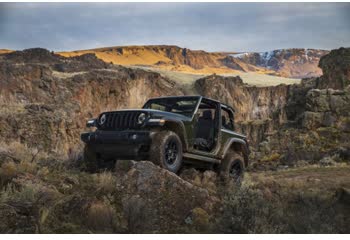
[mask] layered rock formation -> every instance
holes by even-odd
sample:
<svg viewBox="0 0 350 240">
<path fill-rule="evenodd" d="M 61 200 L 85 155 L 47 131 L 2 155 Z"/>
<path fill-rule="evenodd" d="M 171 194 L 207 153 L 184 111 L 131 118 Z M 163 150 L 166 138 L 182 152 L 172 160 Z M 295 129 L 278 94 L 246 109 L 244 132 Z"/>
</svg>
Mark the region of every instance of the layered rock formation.
<svg viewBox="0 0 350 240">
<path fill-rule="evenodd" d="M 348 74 L 350 67 L 346 60 L 350 50 L 342 48 L 337 50 L 332 50 L 330 54 L 321 58 L 320 65 L 325 73 L 324 75 L 318 78 L 304 80 L 301 85 L 290 86 L 287 103 L 284 110 L 287 117 L 286 122 L 280 129 L 276 129 L 271 134 L 265 135 L 266 139 L 259 144 L 259 150 L 262 155 L 258 154 L 257 159 L 268 161 L 273 159 L 280 163 L 291 165 L 297 164 L 301 160 L 314 163 L 326 158 L 333 159 L 332 161 L 350 161 L 350 129 L 349 124 L 350 120 L 349 116 L 350 108 L 350 79 Z"/>
</svg>

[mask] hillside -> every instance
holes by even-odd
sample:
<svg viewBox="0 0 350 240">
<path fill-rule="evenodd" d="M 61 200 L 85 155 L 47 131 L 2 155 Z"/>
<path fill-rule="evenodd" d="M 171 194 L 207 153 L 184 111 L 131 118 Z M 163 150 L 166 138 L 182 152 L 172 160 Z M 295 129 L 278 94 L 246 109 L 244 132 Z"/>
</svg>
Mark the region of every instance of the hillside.
<svg viewBox="0 0 350 240">
<path fill-rule="evenodd" d="M 256 53 L 250 53 L 230 54 L 230 57 L 240 60 L 248 64 L 269 69 L 275 71 L 282 76 L 297 78 L 316 77 L 322 75 L 322 72 L 318 65 L 320 58 L 330 52 L 325 50 L 307 49 L 282 49 L 268 52 Z"/>
<path fill-rule="evenodd" d="M 321 56 L 325 55 L 329 51 L 317 50 L 291 49 L 279 50 L 263 53 L 257 53 L 235 54 L 224 52 L 207 52 L 200 50 L 192 50 L 175 46 L 158 45 L 152 46 L 137 46 L 111 47 L 96 49 L 72 51 L 73 52 L 60 52 L 59 54 L 66 57 L 78 56 L 87 53 L 94 53 L 99 58 L 106 62 L 128 66 L 133 66 L 137 65 L 144 66 L 150 66 L 164 70 L 181 72 L 185 73 L 208 74 L 237 74 L 243 72 L 253 72 L 281 76 L 285 77 L 300 78 L 316 76 L 320 76 L 322 72 L 318 67 L 318 62 Z"/>
<path fill-rule="evenodd" d="M 9 53 L 13 51 L 12 50 L 6 49 L 0 49 L 0 55 L 3 54 Z"/>
</svg>

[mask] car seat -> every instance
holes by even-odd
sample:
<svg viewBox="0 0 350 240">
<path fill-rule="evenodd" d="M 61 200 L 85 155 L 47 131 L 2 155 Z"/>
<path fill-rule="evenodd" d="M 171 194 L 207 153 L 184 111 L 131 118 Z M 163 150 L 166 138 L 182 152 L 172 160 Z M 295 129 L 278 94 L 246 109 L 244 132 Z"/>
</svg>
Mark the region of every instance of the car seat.
<svg viewBox="0 0 350 240">
<path fill-rule="evenodd" d="M 214 126 L 214 121 L 212 117 L 212 113 L 211 110 L 205 110 L 202 115 L 198 120 L 196 132 L 195 146 L 199 149 L 209 151 L 211 148 L 213 144 Z"/>
</svg>

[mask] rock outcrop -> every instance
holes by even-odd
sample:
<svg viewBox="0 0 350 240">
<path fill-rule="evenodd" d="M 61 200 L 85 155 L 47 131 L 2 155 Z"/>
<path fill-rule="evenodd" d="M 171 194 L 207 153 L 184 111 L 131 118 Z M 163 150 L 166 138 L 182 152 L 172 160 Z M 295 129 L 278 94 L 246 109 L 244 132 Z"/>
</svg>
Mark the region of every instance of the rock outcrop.
<svg viewBox="0 0 350 240">
<path fill-rule="evenodd" d="M 323 71 L 323 75 L 317 79 L 317 88 L 323 89 L 324 88 L 343 89 L 347 87 L 350 83 L 350 48 L 339 48 L 341 49 L 332 50 L 331 52 L 320 59 L 319 66 Z"/>
<path fill-rule="evenodd" d="M 180 178 L 180 177 L 149 162 L 139 162 L 131 163 L 128 169 L 124 167 L 121 171 L 119 166 L 128 164 L 127 161 L 116 165 L 118 179 L 117 184 L 117 188 L 120 193 L 121 204 L 123 209 L 123 212 L 129 224 L 129 229 L 133 232 L 152 232 L 159 231 L 163 232 L 171 230 L 174 226 L 185 228 L 192 228 L 204 231 L 209 227 L 209 213 L 212 214 L 218 206 L 216 206 L 219 200 L 215 195 L 211 195 L 207 189 L 193 184 Z M 174 233 L 180 229 L 173 229 Z"/>
</svg>

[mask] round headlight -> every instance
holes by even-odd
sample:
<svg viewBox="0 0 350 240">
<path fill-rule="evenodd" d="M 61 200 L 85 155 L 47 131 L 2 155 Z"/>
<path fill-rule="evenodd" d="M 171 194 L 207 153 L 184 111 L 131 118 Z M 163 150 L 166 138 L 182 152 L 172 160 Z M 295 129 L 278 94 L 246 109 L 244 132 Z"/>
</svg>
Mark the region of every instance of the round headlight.
<svg viewBox="0 0 350 240">
<path fill-rule="evenodd" d="M 99 122 L 101 126 L 102 125 L 106 122 L 106 114 L 103 114 L 100 118 Z"/>
<path fill-rule="evenodd" d="M 143 124 L 146 119 L 146 114 L 144 113 L 140 113 L 138 117 L 138 122 L 137 120 L 138 124 Z"/>
</svg>

